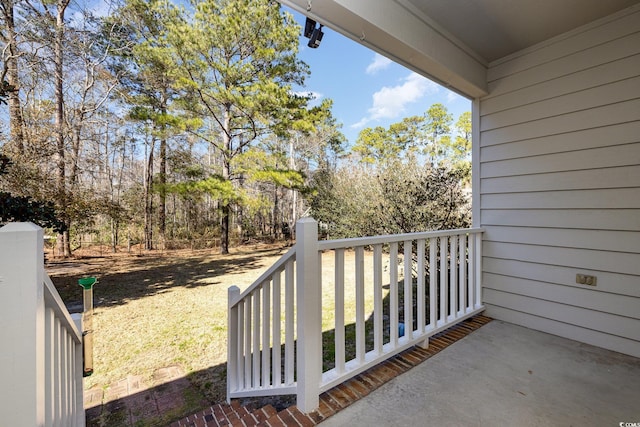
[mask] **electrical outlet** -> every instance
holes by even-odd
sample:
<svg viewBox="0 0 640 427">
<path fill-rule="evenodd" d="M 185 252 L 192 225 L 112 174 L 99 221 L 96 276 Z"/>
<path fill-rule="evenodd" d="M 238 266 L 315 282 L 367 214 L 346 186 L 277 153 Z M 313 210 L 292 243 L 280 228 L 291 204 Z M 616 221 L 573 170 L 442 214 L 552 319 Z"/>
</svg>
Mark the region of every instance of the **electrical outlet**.
<svg viewBox="0 0 640 427">
<path fill-rule="evenodd" d="M 597 280 L 596 276 L 580 274 L 576 274 L 576 283 L 581 284 L 592 286 L 596 286 Z"/>
</svg>

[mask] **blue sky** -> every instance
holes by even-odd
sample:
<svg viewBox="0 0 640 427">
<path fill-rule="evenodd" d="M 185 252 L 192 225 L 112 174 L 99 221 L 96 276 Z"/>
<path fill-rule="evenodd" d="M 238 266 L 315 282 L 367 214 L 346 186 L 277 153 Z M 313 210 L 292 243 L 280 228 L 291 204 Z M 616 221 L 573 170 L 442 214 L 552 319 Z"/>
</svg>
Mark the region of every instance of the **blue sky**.
<svg viewBox="0 0 640 427">
<path fill-rule="evenodd" d="M 325 27 L 323 39 L 319 48 L 313 49 L 307 47 L 308 39 L 301 36 L 299 57 L 310 66 L 311 74 L 307 79 L 304 90 L 314 93 L 318 99 L 330 98 L 334 101 L 333 112 L 350 144 L 354 144 L 362 128 L 380 126 L 387 127 L 405 117 L 423 114 L 433 103 L 442 103 L 454 116 L 455 121 L 461 113 L 471 110 L 471 101 L 391 61 L 369 49 Z M 292 12 L 298 24 L 304 27 L 305 17 L 285 7 L 287 11 Z"/>
</svg>

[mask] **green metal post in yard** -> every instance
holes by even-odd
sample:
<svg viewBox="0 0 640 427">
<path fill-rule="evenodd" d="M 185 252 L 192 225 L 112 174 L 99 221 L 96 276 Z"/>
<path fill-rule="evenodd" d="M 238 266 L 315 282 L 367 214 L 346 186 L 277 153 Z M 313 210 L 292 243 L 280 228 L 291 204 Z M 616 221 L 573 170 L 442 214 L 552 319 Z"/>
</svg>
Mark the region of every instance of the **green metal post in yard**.
<svg viewBox="0 0 640 427">
<path fill-rule="evenodd" d="M 93 353 L 92 349 L 93 331 L 92 321 L 93 315 L 93 286 L 98 280 L 94 277 L 86 277 L 78 280 L 78 284 L 83 288 L 83 335 L 84 367 L 84 375 L 87 376 L 92 374 L 93 370 Z"/>
</svg>

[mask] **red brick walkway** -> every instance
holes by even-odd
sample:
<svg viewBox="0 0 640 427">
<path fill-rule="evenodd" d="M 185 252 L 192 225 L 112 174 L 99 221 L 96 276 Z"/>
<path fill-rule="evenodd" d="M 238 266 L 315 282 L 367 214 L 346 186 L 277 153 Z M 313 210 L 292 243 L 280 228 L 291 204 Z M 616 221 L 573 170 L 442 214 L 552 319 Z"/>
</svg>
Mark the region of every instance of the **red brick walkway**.
<svg viewBox="0 0 640 427">
<path fill-rule="evenodd" d="M 96 388 L 86 390 L 84 396 L 87 422 L 87 426 L 134 426 L 144 422 L 150 423 L 153 419 L 153 425 L 161 425 L 164 419 L 165 423 L 180 414 L 187 414 L 200 408 L 207 404 L 206 400 L 200 396 L 199 392 L 186 377 L 184 373 L 177 365 L 156 370 L 153 375 L 153 386 L 146 384 L 140 376 L 131 376 L 113 384 L 108 389 Z"/>
</svg>

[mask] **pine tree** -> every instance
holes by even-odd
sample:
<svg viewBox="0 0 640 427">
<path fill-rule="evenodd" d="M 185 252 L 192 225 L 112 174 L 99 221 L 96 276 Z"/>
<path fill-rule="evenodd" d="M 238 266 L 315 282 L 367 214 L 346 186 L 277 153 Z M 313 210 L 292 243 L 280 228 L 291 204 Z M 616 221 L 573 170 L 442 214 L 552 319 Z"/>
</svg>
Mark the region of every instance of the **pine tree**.
<svg viewBox="0 0 640 427">
<path fill-rule="evenodd" d="M 193 120 L 185 121 L 185 128 L 210 144 L 221 156 L 221 179 L 233 181 L 238 178 L 233 169 L 233 159 L 244 152 L 252 143 L 267 134 L 282 129 L 282 124 L 294 120 L 308 99 L 294 95 L 291 89 L 293 84 L 302 84 L 307 73 L 307 66 L 297 59 L 299 27 L 295 24 L 291 15 L 282 12 L 278 3 L 266 0 L 204 0 L 194 4 L 194 18 L 171 23 L 169 27 L 169 40 L 174 49 L 178 87 L 188 94 L 183 100 L 185 110 Z M 221 253 L 228 253 L 231 209 L 230 203 L 227 199 L 221 201 Z"/>
</svg>

